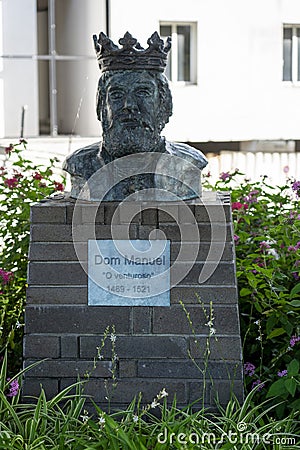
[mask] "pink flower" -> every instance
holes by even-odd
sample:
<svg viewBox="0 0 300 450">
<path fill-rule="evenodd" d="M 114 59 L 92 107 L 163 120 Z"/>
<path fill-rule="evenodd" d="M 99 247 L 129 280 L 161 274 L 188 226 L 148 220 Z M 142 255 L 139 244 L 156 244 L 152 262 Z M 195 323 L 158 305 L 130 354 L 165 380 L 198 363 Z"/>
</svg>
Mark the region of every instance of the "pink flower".
<svg viewBox="0 0 300 450">
<path fill-rule="evenodd" d="M 14 148 L 14 146 L 15 145 L 11 144 L 9 146 L 5 148 L 5 153 L 10 155 Z"/>
<path fill-rule="evenodd" d="M 239 242 L 239 238 L 240 240 L 239 236 L 235 234 L 234 236 L 234 240 L 235 244 L 238 244 Z"/>
<path fill-rule="evenodd" d="M 55 190 L 58 191 L 64 191 L 64 185 L 61 183 L 55 181 L 54 183 L 55 185 Z"/>
<path fill-rule="evenodd" d="M 232 210 L 239 210 L 243 208 L 246 209 L 248 208 L 248 204 L 244 203 L 237 202 L 233 202 L 232 205 Z"/>
<path fill-rule="evenodd" d="M 13 272 L 9 271 L 6 271 L 2 269 L 0 269 L 0 277 L 2 278 L 2 282 L 4 286 L 5 285 L 9 283 L 13 278 L 14 276 Z"/>
<path fill-rule="evenodd" d="M 41 180 L 43 177 L 40 173 L 36 172 L 35 173 L 33 176 L 33 179 L 37 180 Z"/>
<path fill-rule="evenodd" d="M 18 184 L 18 178 L 14 177 L 13 178 L 7 179 L 4 180 L 4 186 L 5 184 L 8 188 L 12 189 L 15 188 Z"/>
</svg>

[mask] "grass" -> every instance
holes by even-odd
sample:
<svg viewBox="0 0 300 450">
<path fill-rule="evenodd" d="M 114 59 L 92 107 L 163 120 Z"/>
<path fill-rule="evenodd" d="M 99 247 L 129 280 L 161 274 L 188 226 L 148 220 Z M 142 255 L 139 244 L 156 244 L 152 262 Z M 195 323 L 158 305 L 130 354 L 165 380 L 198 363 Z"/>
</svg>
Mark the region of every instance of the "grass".
<svg viewBox="0 0 300 450">
<path fill-rule="evenodd" d="M 183 409 L 176 408 L 176 399 L 168 406 L 166 391 L 162 390 L 151 404 L 142 407 L 142 399 L 140 395 L 130 403 L 126 410 L 108 414 L 94 404 L 93 414 L 85 409 L 88 398 L 84 394 L 84 382 L 79 382 L 68 387 L 51 399 L 47 399 L 43 388 L 38 398 L 31 398 L 30 403 L 21 403 L 19 391 L 15 397 L 7 398 L 7 391 L 12 380 L 6 381 L 6 355 L 2 363 L 0 386 L 0 449 L 11 450 L 69 450 L 91 450 L 95 449 L 134 450 L 193 449 L 211 450 L 216 449 L 263 450 L 300 449 L 299 433 L 300 429 L 299 415 L 293 414 L 283 420 L 273 419 L 272 412 L 276 406 L 271 406 L 267 401 L 255 406 L 252 400 L 257 388 L 250 392 L 241 405 L 233 395 L 225 408 L 218 405 L 218 413 L 212 413 L 203 408 L 194 412 L 191 405 Z M 21 380 L 23 371 L 13 378 Z"/>
</svg>

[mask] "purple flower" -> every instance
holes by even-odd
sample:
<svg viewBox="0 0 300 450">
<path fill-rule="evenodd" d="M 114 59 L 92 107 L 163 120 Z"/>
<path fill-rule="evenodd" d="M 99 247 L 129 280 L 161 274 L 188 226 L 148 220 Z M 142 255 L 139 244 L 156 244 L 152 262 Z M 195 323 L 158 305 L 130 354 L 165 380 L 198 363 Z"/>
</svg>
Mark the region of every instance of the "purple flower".
<svg viewBox="0 0 300 450">
<path fill-rule="evenodd" d="M 300 260 L 296 260 L 294 264 L 295 267 L 299 267 L 300 264 Z"/>
<path fill-rule="evenodd" d="M 300 189 L 300 181 L 295 181 L 294 183 L 293 181 L 292 188 L 294 191 L 299 191 Z"/>
<path fill-rule="evenodd" d="M 17 396 L 19 389 L 19 384 L 17 380 L 13 380 L 10 384 L 9 391 L 6 395 L 8 397 L 13 397 Z M 8 380 L 9 382 L 9 379 Z"/>
<path fill-rule="evenodd" d="M 277 373 L 278 377 L 282 377 L 287 376 L 287 372 L 288 373 L 286 369 L 284 370 L 280 372 L 280 371 Z"/>
<path fill-rule="evenodd" d="M 253 363 L 247 362 L 244 365 L 244 371 L 245 375 L 247 375 L 251 377 L 254 375 L 255 371 L 255 365 L 251 364 Z"/>
<path fill-rule="evenodd" d="M 290 340 L 290 346 L 293 347 L 294 347 L 296 343 L 300 341 L 300 336 L 297 337 L 296 335 L 293 335 Z"/>
<path fill-rule="evenodd" d="M 298 272 L 292 272 L 292 274 L 293 278 L 297 281 L 300 280 L 300 277 Z"/>
<path fill-rule="evenodd" d="M 234 237 L 234 241 L 237 245 L 239 243 L 239 239 L 240 239 L 238 235 L 235 234 Z"/>
<path fill-rule="evenodd" d="M 220 179 L 223 181 L 225 181 L 231 177 L 229 172 L 222 172 L 220 175 Z"/>
<path fill-rule="evenodd" d="M 284 166 L 283 171 L 284 173 L 288 173 L 289 171 L 289 166 L 285 165 L 287 166 Z"/>
<path fill-rule="evenodd" d="M 260 385 L 257 389 L 259 391 L 260 391 L 264 388 L 265 384 L 266 383 L 262 383 L 260 379 L 257 380 L 252 383 L 252 388 L 251 386 L 252 390 L 255 386 Z"/>
<path fill-rule="evenodd" d="M 265 241 L 261 241 L 259 244 L 260 249 L 262 250 L 266 249 L 270 249 L 270 245 Z"/>
<path fill-rule="evenodd" d="M 257 190 L 252 190 L 254 191 L 250 191 L 248 195 L 245 198 L 244 196 L 244 201 L 245 201 L 250 204 L 253 203 L 257 203 L 257 196 L 259 193 L 259 191 Z"/>
</svg>

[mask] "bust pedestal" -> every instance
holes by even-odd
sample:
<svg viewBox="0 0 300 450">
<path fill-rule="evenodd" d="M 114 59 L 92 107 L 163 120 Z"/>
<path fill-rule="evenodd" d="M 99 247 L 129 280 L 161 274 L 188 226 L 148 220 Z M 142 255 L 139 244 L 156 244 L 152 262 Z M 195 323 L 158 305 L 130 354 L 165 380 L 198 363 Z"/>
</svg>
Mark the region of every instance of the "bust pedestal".
<svg viewBox="0 0 300 450">
<path fill-rule="evenodd" d="M 88 306 L 88 276 L 78 259 L 74 246 L 72 231 L 72 224 L 75 201 L 71 199 L 51 200 L 32 206 L 27 299 L 25 322 L 24 357 L 25 366 L 43 358 L 49 358 L 25 374 L 23 395 L 38 395 L 42 383 L 47 395 L 51 397 L 89 371 L 90 377 L 85 387 L 85 393 L 92 396 L 99 406 L 106 408 L 104 379 L 111 383 L 111 359 L 109 337 L 105 345 L 102 359 L 93 367 L 105 328 L 114 325 L 116 332 L 116 350 L 117 356 L 116 373 L 118 384 L 111 400 L 112 409 L 124 408 L 140 391 L 143 396 L 143 404 L 152 401 L 163 387 L 167 390 L 170 401 L 176 393 L 178 406 L 183 406 L 200 398 L 203 392 L 203 376 L 207 379 L 204 400 L 205 405 L 213 407 L 216 394 L 221 404 L 226 405 L 232 388 L 239 399 L 243 398 L 242 358 L 235 270 L 235 259 L 229 194 L 204 193 L 202 199 L 183 202 L 154 205 L 143 204 L 129 227 L 125 209 L 113 214 L 119 206 L 119 202 L 102 202 L 95 217 L 93 202 L 76 202 L 76 224 L 82 226 L 82 240 L 76 244 L 87 257 L 88 239 L 111 240 L 113 229 L 114 239 L 128 239 L 128 229 L 130 239 L 141 240 L 148 239 L 149 233 L 157 229 L 163 232 L 170 243 L 171 268 L 181 255 L 179 263 L 171 273 L 170 306 Z M 204 354 L 210 332 L 209 344 L 210 352 L 206 373 L 202 374 L 188 355 L 189 352 L 200 368 L 204 368 Z M 175 286 L 171 286 L 173 281 L 181 270 L 190 265 L 185 277 Z M 189 233 L 189 227 L 196 227 L 200 235 L 200 242 L 193 242 L 193 233 Z M 190 254 L 194 251 L 195 246 L 199 246 L 194 263 L 190 264 Z M 182 306 L 181 300 L 193 323 L 194 335 Z M 213 324 L 208 324 L 210 311 L 213 307 Z M 90 235 L 91 221 L 95 221 L 94 234 Z M 180 232 L 183 228 L 185 237 L 183 242 Z M 189 223 L 192 215 L 194 223 Z"/>
</svg>

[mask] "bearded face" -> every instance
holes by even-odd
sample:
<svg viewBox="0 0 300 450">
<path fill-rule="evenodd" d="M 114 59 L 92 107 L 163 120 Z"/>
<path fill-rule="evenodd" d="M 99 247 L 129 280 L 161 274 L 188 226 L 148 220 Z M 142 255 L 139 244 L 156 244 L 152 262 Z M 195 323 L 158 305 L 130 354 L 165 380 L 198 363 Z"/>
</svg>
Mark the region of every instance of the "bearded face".
<svg viewBox="0 0 300 450">
<path fill-rule="evenodd" d="M 110 76 L 107 84 L 106 95 L 102 113 L 103 141 L 105 149 L 114 158 L 116 158 L 135 153 L 157 151 L 160 141 L 161 124 L 159 118 L 160 101 L 157 83 L 149 74 L 136 72 L 126 72 L 124 73 L 116 73 Z"/>
</svg>

